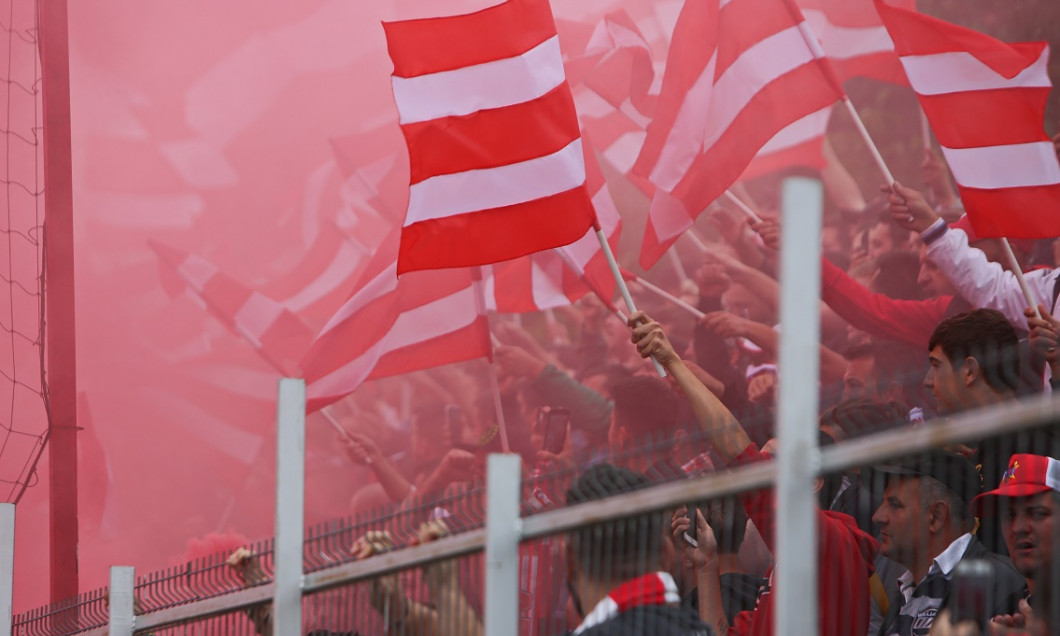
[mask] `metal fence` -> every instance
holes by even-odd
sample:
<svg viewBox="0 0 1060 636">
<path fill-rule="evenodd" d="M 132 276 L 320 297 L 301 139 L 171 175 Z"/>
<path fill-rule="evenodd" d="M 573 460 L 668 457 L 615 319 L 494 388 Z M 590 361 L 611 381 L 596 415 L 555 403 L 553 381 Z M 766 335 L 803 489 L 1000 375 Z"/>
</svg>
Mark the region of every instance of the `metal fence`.
<svg viewBox="0 0 1060 636">
<path fill-rule="evenodd" d="M 279 585 L 273 540 L 246 546 L 237 557 L 220 554 L 136 578 L 130 590 L 100 589 L 63 604 L 15 616 L 13 634 L 118 634 L 122 611 L 135 620 L 136 634 L 250 634 L 295 633 L 276 628 L 284 612 L 295 609 L 304 634 L 552 634 L 568 629 L 569 598 L 564 550 L 568 536 L 603 522 L 634 519 L 653 514 L 668 524 L 670 513 L 678 506 L 776 486 L 779 465 L 767 462 L 670 481 L 614 497 L 567 506 L 561 505 L 563 492 L 576 476 L 571 468 L 523 479 L 516 456 L 492 456 L 487 487 L 476 483 L 438 498 L 382 513 L 342 519 L 308 528 L 298 551 L 303 574 L 294 581 L 300 603 L 285 609 L 275 597 Z M 831 476 L 931 449 L 1054 426 L 1060 413 L 1060 400 L 1038 397 L 974 411 L 948 420 L 936 420 L 917 428 L 903 427 L 855 439 L 821 450 L 820 474 Z M 642 462 L 659 453 L 659 447 L 638 450 Z M 603 569 L 611 566 L 603 555 L 593 563 Z M 636 453 L 623 460 L 637 461 Z"/>
</svg>

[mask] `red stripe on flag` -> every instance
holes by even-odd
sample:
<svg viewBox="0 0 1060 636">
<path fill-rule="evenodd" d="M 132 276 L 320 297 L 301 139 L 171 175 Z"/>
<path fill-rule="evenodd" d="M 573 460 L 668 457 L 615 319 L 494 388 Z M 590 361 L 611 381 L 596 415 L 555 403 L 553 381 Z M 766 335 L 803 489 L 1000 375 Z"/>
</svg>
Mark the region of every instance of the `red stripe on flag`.
<svg viewBox="0 0 1060 636">
<path fill-rule="evenodd" d="M 959 187 L 960 195 L 974 230 L 980 236 L 987 236 L 1031 239 L 1045 237 L 1060 237 L 1060 185 L 1019 187 L 989 190 Z"/>
<path fill-rule="evenodd" d="M 495 167 L 525 161 L 557 152 L 578 138 L 580 133 L 574 103 L 568 86 L 563 84 L 538 99 L 498 109 L 484 110 L 462 117 L 452 117 L 401 126 L 409 148 L 412 185 L 434 176 Z"/>
<path fill-rule="evenodd" d="M 1012 78 L 1036 61 L 1042 51 L 1038 45 L 1036 55 L 1032 46 L 998 46 L 999 41 L 987 35 L 923 14 L 890 6 L 885 2 L 875 0 L 879 14 L 884 21 L 895 45 L 895 49 L 900 56 L 916 56 L 952 52 L 968 52 L 1006 78 Z"/>
<path fill-rule="evenodd" d="M 483 343 L 489 343 L 489 329 L 486 317 L 482 314 L 471 324 L 465 327 L 425 341 L 394 350 L 382 356 L 367 379 L 375 379 L 397 375 L 425 368 L 424 360 L 445 360 L 445 364 L 467 360 L 483 356 Z"/>
<path fill-rule="evenodd" d="M 534 303 L 533 293 L 532 256 L 498 264 L 493 266 L 494 280 L 494 289 L 493 293 L 496 305 L 496 310 L 501 313 L 520 313 L 536 311 L 540 309 Z"/>
<path fill-rule="evenodd" d="M 389 53 L 394 65 L 394 75 L 407 78 L 456 69 L 521 55 L 557 34 L 548 0 L 509 0 L 501 4 L 470 14 L 384 23 Z"/>
<path fill-rule="evenodd" d="M 583 185 L 561 193 L 514 205 L 414 223 L 404 228 L 401 235 L 401 257 L 398 264 L 398 274 L 419 269 L 461 267 L 505 260 L 561 245 L 566 245 L 580 238 L 591 221 L 591 198 Z M 476 235 L 491 238 L 468 244 L 467 226 L 474 223 Z M 513 253 L 513 246 L 518 246 L 518 253 Z"/>
<path fill-rule="evenodd" d="M 719 12 L 719 24 L 739 27 L 727 29 L 718 39 L 718 57 L 716 77 L 720 77 L 735 61 L 749 49 L 768 37 L 797 25 L 797 23 L 789 12 L 780 10 L 777 0 L 738 0 L 725 5 Z"/>
<path fill-rule="evenodd" d="M 739 180 L 748 180 L 790 168 L 799 167 L 820 170 L 824 168 L 826 164 L 823 154 L 824 137 L 818 137 L 778 151 L 755 157 L 741 175 Z"/>
<path fill-rule="evenodd" d="M 697 156 L 691 168 L 672 193 L 684 202 L 688 211 L 696 215 L 715 200 L 740 174 L 754 155 L 775 133 L 808 113 L 817 111 L 840 99 L 843 95 L 837 94 L 832 83 L 820 72 L 820 62 L 812 62 L 801 66 L 772 82 L 751 99 L 708 152 Z"/>
<path fill-rule="evenodd" d="M 1050 87 L 1034 88 L 1016 88 L 976 91 L 967 91 L 938 95 L 920 95 L 919 100 L 941 145 L 950 148 L 968 148 L 1029 143 L 1049 140 L 1042 127 L 1041 114 L 1044 110 L 1050 93 Z"/>
</svg>

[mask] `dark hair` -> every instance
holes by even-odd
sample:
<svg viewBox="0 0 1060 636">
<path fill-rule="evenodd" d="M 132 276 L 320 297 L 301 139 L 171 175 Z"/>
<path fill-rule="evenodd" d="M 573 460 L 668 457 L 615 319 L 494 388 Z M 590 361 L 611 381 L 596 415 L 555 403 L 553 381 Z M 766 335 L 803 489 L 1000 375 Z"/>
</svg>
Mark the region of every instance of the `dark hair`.
<svg viewBox="0 0 1060 636">
<path fill-rule="evenodd" d="M 747 516 L 742 504 L 738 498 L 734 496 L 698 505 L 715 536 L 720 554 L 737 554 L 744 540 L 747 522 Z"/>
<path fill-rule="evenodd" d="M 664 537 L 664 518 L 662 513 L 655 512 L 598 523 L 573 530 L 569 536 L 570 549 L 580 568 L 590 579 L 603 582 L 619 582 L 660 569 L 660 548 Z M 596 500 L 641 489 L 650 485 L 648 478 L 641 474 L 606 463 L 602 463 L 588 468 L 566 492 L 567 505 Z"/>
<path fill-rule="evenodd" d="M 615 423 L 629 432 L 635 443 L 646 443 L 673 433 L 677 424 L 679 402 L 677 397 L 667 383 L 658 377 L 646 376 L 632 376 L 613 383 L 608 389 L 613 399 Z"/>
<path fill-rule="evenodd" d="M 923 297 L 923 293 L 917 283 L 920 267 L 918 254 L 902 249 L 895 249 L 880 256 L 877 260 L 877 273 L 872 281 L 873 291 L 883 294 L 893 299 L 906 300 L 918 300 Z"/>
<path fill-rule="evenodd" d="M 823 482 L 822 487 L 818 494 L 818 502 L 821 510 L 826 510 L 830 509 L 832 503 L 839 494 L 843 484 L 843 473 L 837 472 L 826 474 L 821 476 Z M 822 430 L 818 430 L 818 439 L 819 447 L 823 449 L 828 446 L 832 446 L 836 444 L 836 440 L 829 434 Z"/>
<path fill-rule="evenodd" d="M 893 221 L 892 215 L 889 209 L 884 209 L 879 212 L 876 217 L 876 222 L 874 225 L 886 225 L 892 244 L 894 250 L 900 249 L 909 238 L 910 231 L 900 226 Z M 873 225 L 868 228 L 871 232 Z"/>
<path fill-rule="evenodd" d="M 904 407 L 896 402 L 882 403 L 866 398 L 854 398 L 839 403 L 825 410 L 819 418 L 820 425 L 831 425 L 839 429 L 847 439 L 888 429 L 907 422 Z"/>
<path fill-rule="evenodd" d="M 986 384 L 998 391 L 1015 391 L 1018 385 L 1020 373 L 1019 342 L 1016 330 L 1000 312 L 992 309 L 976 309 L 969 312 L 958 314 L 942 321 L 933 332 L 928 345 L 929 353 L 938 345 L 954 367 L 962 365 L 966 357 L 973 357 L 978 361 Z"/>
</svg>

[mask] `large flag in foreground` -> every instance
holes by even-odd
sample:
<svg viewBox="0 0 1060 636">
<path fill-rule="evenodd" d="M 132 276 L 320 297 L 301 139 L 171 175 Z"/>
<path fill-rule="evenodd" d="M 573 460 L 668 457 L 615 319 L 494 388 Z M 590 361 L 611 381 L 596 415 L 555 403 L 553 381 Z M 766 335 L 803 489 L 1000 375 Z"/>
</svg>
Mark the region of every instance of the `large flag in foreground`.
<svg viewBox="0 0 1060 636">
<path fill-rule="evenodd" d="M 616 285 L 594 230 L 590 230 L 579 240 L 569 245 L 484 268 L 487 273 L 484 282 L 487 309 L 507 313 L 522 313 L 550 309 L 571 304 L 590 292 L 595 292 L 607 303 L 611 302 Z M 621 230 L 621 220 L 591 147 L 587 145 L 585 149 L 587 180 L 599 224 L 613 251 L 617 251 Z"/>
<path fill-rule="evenodd" d="M 393 68 L 393 91 L 410 156 L 410 197 L 402 234 L 397 265 L 398 273 L 427 269 L 481 265 L 510 259 L 573 242 L 584 234 L 593 222 L 592 204 L 586 185 L 580 133 L 573 100 L 565 76 L 556 29 L 548 0 L 511 0 L 467 15 L 384 23 Z"/>
<path fill-rule="evenodd" d="M 307 383 L 307 411 L 312 412 L 346 396 L 367 380 L 391 376 L 488 355 L 491 351 L 488 324 L 483 309 L 482 293 L 470 270 L 466 268 L 413 272 L 397 278 L 398 235 L 396 231 L 384 243 L 367 268 L 353 295 L 323 329 L 300 364 Z"/>
<path fill-rule="evenodd" d="M 641 256 L 641 265 L 649 268 L 692 223 L 697 216 L 739 177 L 760 148 L 781 130 L 807 116 L 821 111 L 843 97 L 839 82 L 826 60 L 817 58 L 807 42 L 801 11 L 788 0 L 687 0 L 675 29 L 656 113 L 633 171 L 650 179 L 657 189 L 650 208 Z"/>
<path fill-rule="evenodd" d="M 1046 42 L 1007 44 L 980 33 L 927 16 L 877 3 L 878 9 L 894 41 L 904 67 L 952 171 L 973 228 L 979 236 L 1028 238 L 1060 236 L 1060 167 L 1052 144 L 1043 129 L 1044 112 L 1051 85 L 1047 71 L 1049 52 Z"/>
</svg>

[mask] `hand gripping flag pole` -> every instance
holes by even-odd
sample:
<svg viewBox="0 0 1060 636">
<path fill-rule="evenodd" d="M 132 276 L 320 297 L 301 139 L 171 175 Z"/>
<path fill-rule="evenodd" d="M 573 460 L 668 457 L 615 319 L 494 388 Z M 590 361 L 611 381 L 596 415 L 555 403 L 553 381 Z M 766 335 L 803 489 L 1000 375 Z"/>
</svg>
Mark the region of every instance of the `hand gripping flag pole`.
<svg viewBox="0 0 1060 636">
<path fill-rule="evenodd" d="M 636 312 L 637 309 L 606 237 L 598 221 L 594 217 L 593 228 L 595 233 L 600 243 L 602 251 L 624 301 L 631 314 Z M 653 355 L 652 362 L 660 378 L 661 377 L 666 377 L 666 371 Z"/>
</svg>

